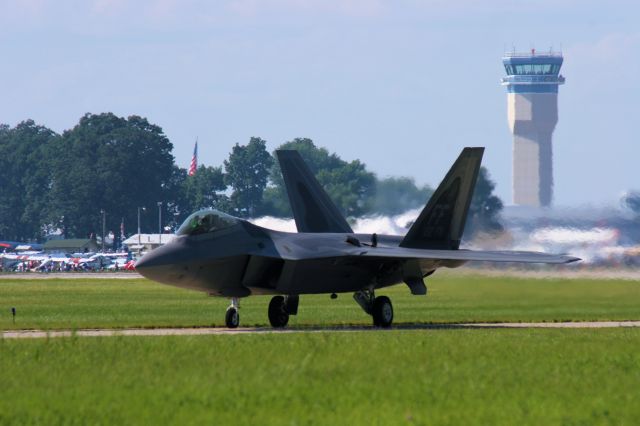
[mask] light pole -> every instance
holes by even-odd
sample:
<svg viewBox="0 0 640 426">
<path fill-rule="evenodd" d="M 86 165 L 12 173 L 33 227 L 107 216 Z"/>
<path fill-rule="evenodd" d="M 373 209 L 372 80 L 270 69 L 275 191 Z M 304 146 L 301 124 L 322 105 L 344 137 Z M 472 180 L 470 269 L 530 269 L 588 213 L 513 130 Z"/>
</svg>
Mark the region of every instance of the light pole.
<svg viewBox="0 0 640 426">
<path fill-rule="evenodd" d="M 100 212 L 102 216 L 102 250 L 103 254 L 105 250 L 105 241 L 106 221 L 106 213 L 104 209 L 101 209 Z"/>
<path fill-rule="evenodd" d="M 161 228 L 162 218 L 161 212 L 162 208 L 162 201 L 158 201 L 160 202 L 157 202 L 158 207 L 159 219 L 159 244 L 161 244 L 162 226 Z"/>
<path fill-rule="evenodd" d="M 138 234 L 138 250 L 140 250 L 141 240 L 141 220 L 140 216 L 141 210 L 146 211 L 146 208 L 144 207 L 139 207 L 137 208 L 138 230 L 137 228 Z"/>
</svg>

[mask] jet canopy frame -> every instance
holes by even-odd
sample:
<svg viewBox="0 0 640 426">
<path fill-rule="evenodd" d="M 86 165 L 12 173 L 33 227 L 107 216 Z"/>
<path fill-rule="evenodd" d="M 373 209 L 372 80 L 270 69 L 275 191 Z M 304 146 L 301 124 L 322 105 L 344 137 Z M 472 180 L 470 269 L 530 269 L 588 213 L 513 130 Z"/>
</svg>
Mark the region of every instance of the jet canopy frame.
<svg viewBox="0 0 640 426">
<path fill-rule="evenodd" d="M 240 222 L 237 218 L 213 209 L 203 209 L 192 214 L 185 220 L 176 233 L 178 235 L 186 235 L 191 236 L 214 232 L 232 227 Z"/>
</svg>

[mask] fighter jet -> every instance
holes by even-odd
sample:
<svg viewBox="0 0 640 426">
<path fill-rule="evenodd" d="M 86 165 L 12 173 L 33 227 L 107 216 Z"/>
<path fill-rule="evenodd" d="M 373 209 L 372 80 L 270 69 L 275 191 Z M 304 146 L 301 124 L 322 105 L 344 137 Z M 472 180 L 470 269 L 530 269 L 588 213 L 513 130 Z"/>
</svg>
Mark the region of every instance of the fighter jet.
<svg viewBox="0 0 640 426">
<path fill-rule="evenodd" d="M 179 287 L 203 291 L 211 295 L 231 298 L 225 317 L 227 327 L 234 328 L 239 326 L 239 299 L 252 295 L 273 295 L 268 307 L 268 318 L 273 327 L 286 327 L 290 315 L 297 315 L 300 295 L 350 293 L 365 312 L 372 317 L 374 326 L 390 327 L 395 313 L 389 297 L 375 295 L 376 290 L 404 282 L 413 295 L 427 295 L 425 279 L 441 267 L 456 268 L 470 261 L 562 264 L 580 260 L 574 257 L 533 252 L 479 251 L 460 249 L 460 242 L 479 170 L 484 148 L 465 148 L 447 174 L 405 236 L 397 236 L 355 233 L 296 151 L 281 150 L 277 153 L 298 233 L 290 233 L 267 229 L 215 210 L 204 210 L 192 213 L 179 228 L 173 241 L 146 254 L 136 263 L 136 270 L 149 279 Z"/>
</svg>

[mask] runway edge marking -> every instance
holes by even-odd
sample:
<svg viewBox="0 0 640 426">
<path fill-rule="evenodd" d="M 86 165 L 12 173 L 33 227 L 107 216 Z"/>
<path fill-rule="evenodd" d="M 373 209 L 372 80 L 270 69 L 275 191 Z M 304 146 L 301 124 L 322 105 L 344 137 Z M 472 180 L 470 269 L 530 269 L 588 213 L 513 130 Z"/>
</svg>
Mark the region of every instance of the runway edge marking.
<svg viewBox="0 0 640 426">
<path fill-rule="evenodd" d="M 265 328 L 242 328 L 232 329 L 216 327 L 200 328 L 161 328 L 149 329 L 137 328 L 125 329 L 90 329 L 68 330 L 11 330 L 3 331 L 0 335 L 2 339 L 25 339 L 69 337 L 104 337 L 127 336 L 187 336 L 212 335 L 274 334 L 279 333 L 288 334 L 310 332 L 316 333 L 325 332 L 391 331 L 398 330 L 420 330 L 453 329 L 463 328 L 467 329 L 506 328 L 510 329 L 533 328 L 575 329 L 580 328 L 631 328 L 640 327 L 640 321 L 599 321 L 597 322 L 549 322 L 527 323 L 462 323 L 440 324 L 414 324 L 400 325 L 387 329 L 380 329 L 369 326 L 317 327 L 282 329 Z"/>
</svg>

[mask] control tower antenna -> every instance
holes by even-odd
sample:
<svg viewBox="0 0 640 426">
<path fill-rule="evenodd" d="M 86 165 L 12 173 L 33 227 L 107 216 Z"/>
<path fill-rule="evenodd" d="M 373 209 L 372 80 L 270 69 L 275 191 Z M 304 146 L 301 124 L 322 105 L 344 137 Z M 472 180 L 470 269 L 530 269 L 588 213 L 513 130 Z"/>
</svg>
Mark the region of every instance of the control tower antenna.
<svg viewBox="0 0 640 426">
<path fill-rule="evenodd" d="M 563 60 L 562 52 L 539 52 L 532 48 L 529 52 L 521 53 L 515 51 L 506 53 L 502 59 L 507 75 L 501 82 L 507 89 L 508 121 L 513 137 L 513 204 L 537 207 L 545 207 L 551 205 L 553 194 L 552 135 L 558 120 L 557 94 L 559 85 L 564 84 L 565 78 L 559 73 Z"/>
</svg>

